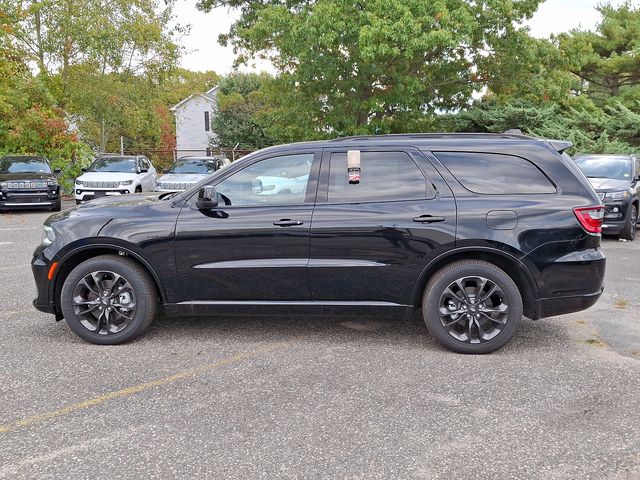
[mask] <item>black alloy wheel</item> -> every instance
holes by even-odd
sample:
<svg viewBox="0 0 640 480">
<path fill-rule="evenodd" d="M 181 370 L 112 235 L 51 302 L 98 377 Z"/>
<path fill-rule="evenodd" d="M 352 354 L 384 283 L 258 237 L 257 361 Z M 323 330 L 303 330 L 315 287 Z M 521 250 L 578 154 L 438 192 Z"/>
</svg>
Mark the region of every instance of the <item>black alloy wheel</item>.
<svg viewBox="0 0 640 480">
<path fill-rule="evenodd" d="M 493 264 L 478 260 L 463 260 L 446 265 L 433 276 L 428 283 L 423 298 L 423 314 L 426 325 L 431 334 L 446 347 L 459 353 L 490 353 L 502 347 L 513 338 L 521 322 L 523 309 L 522 298 L 517 286 L 507 273 Z"/>
</svg>

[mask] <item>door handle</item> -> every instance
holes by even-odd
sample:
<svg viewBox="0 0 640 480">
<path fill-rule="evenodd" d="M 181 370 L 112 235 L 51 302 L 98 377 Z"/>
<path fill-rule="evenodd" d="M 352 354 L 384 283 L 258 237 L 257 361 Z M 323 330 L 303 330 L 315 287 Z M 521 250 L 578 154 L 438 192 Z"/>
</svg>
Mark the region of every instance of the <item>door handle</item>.
<svg viewBox="0 0 640 480">
<path fill-rule="evenodd" d="M 414 218 L 413 219 L 414 222 L 423 223 L 429 223 L 444 222 L 446 217 L 427 215 L 422 215 Z"/>
<path fill-rule="evenodd" d="M 284 219 L 280 219 L 282 220 L 274 221 L 272 225 L 285 227 L 290 226 L 295 226 L 302 225 L 305 223 L 302 221 L 298 220 Z"/>
</svg>

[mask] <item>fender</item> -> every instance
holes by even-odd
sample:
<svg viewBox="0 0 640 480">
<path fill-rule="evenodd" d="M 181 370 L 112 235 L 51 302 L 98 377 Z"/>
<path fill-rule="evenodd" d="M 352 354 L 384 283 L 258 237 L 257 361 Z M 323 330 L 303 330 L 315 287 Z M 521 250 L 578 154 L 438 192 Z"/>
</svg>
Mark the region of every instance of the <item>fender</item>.
<svg viewBox="0 0 640 480">
<path fill-rule="evenodd" d="M 525 263 L 518 257 L 506 251 L 485 246 L 465 246 L 455 248 L 442 253 L 430 260 L 422 270 L 417 280 L 411 298 L 412 305 L 418 304 L 418 300 L 422 297 L 424 288 L 427 282 L 427 277 L 436 272 L 437 265 L 448 263 L 455 261 L 457 255 L 468 256 L 469 254 L 486 253 L 499 256 L 518 267 L 528 281 L 534 297 L 534 301 L 539 298 L 539 290 L 535 278 Z"/>
<path fill-rule="evenodd" d="M 69 259 L 81 252 L 89 250 L 102 249 L 108 249 L 116 251 L 122 251 L 139 261 L 150 273 L 156 284 L 163 304 L 168 302 L 164 286 L 155 270 L 144 257 L 125 244 L 124 245 L 117 242 L 110 243 L 105 241 L 104 237 L 100 237 L 96 243 L 84 243 L 83 245 L 73 248 L 57 259 L 59 265 L 57 269 L 52 282 L 50 282 L 49 293 L 49 298 L 53 300 L 55 293 L 55 289 L 57 285 L 57 274 Z"/>
</svg>

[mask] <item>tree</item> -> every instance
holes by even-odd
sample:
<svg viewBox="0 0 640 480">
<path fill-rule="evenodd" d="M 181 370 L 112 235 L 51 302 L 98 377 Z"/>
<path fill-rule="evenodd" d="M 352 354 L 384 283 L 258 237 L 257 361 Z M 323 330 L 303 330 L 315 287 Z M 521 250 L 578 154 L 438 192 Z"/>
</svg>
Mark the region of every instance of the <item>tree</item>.
<svg viewBox="0 0 640 480">
<path fill-rule="evenodd" d="M 175 67 L 182 49 L 174 42 L 184 29 L 179 26 L 171 27 L 173 0 L 162 4 L 157 0 L 0 0 L 12 23 L 11 36 L 15 44 L 34 58 L 40 77 L 53 95 L 56 105 L 64 110 L 79 128 L 83 139 L 101 151 L 114 146 L 121 134 L 134 139 L 144 131 L 155 131 L 159 128 L 153 114 L 157 97 L 153 95 Z"/>
<path fill-rule="evenodd" d="M 272 79 L 268 74 L 236 73 L 223 78 L 219 81 L 218 100 L 218 107 L 212 122 L 212 129 L 216 136 L 214 146 L 232 148 L 237 145 L 241 148 L 252 149 L 262 148 L 274 144 L 274 138 L 270 137 L 267 132 L 268 117 L 266 111 L 268 107 L 262 87 Z"/>
<path fill-rule="evenodd" d="M 558 42 L 569 70 L 583 80 L 583 92 L 601 102 L 605 102 L 622 94 L 627 89 L 640 86 L 640 7 L 633 8 L 629 1 L 617 8 L 607 4 L 596 7 L 603 17 L 595 32 L 576 30 L 558 36 Z"/>
<path fill-rule="evenodd" d="M 243 15 L 220 41 L 232 44 L 238 53 L 240 62 L 251 56 L 269 58 L 281 73 L 280 85 L 307 107 L 302 110 L 311 112 L 315 133 L 348 134 L 399 131 L 428 113 L 459 108 L 468 104 L 474 91 L 482 89 L 494 80 L 491 65 L 508 46 L 509 52 L 517 48 L 518 40 L 527 32 L 517 24 L 534 13 L 541 0 L 495 0 L 489 1 L 449 0 L 430 1 L 418 0 L 363 0 L 352 2 L 337 0 L 276 0 L 268 2 L 249 0 L 200 0 L 199 7 L 205 10 L 218 6 L 239 7 Z"/>
</svg>

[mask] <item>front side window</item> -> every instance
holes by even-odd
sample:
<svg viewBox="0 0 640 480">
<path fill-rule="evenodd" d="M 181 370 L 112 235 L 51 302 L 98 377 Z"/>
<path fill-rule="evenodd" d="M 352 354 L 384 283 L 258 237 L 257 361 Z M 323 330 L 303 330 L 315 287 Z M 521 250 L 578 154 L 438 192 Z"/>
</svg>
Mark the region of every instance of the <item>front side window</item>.
<svg viewBox="0 0 640 480">
<path fill-rule="evenodd" d="M 407 153 L 386 151 L 377 152 L 364 151 L 360 152 L 360 178 L 358 183 L 349 183 L 347 152 L 337 152 L 331 154 L 329 179 L 328 201 L 334 203 L 348 203 L 422 199 L 427 198 L 427 181 L 421 171 Z"/>
<path fill-rule="evenodd" d="M 466 189 L 474 193 L 498 195 L 521 194 L 541 194 L 556 193 L 556 188 L 538 167 L 526 159 L 511 155 L 487 153 L 457 152 L 434 152 L 434 154 L 447 168 Z"/>
<path fill-rule="evenodd" d="M 221 204 L 236 206 L 287 205 L 300 204 L 304 203 L 308 181 L 314 157 L 314 153 L 276 156 L 263 160 L 249 166 L 227 178 L 215 186 L 222 199 Z"/>
</svg>

